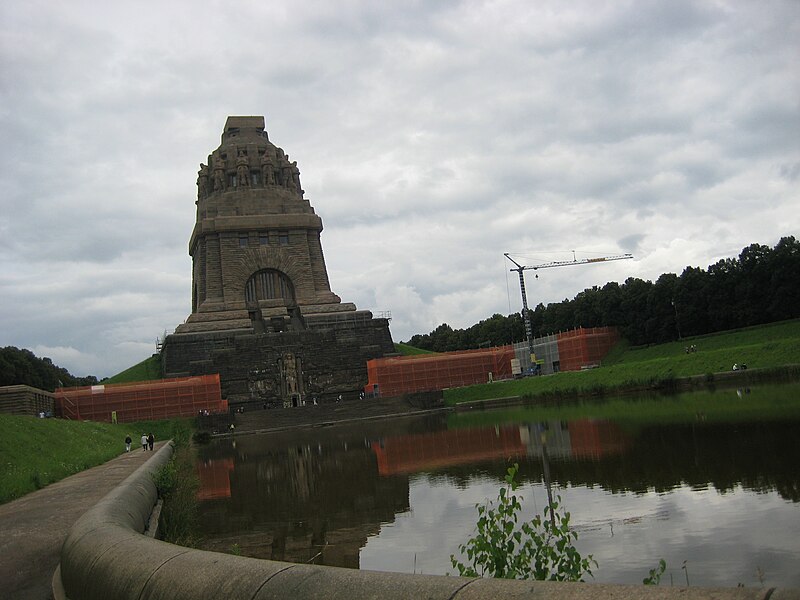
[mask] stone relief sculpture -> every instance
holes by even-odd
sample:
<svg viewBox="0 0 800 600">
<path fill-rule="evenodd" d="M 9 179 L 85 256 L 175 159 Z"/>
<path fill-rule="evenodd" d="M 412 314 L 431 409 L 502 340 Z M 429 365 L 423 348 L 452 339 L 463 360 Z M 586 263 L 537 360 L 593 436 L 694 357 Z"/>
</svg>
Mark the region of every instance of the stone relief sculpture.
<svg viewBox="0 0 800 600">
<path fill-rule="evenodd" d="M 275 173 L 275 184 L 281 186 L 285 186 L 285 181 L 283 168 L 286 161 L 286 157 L 282 148 L 278 147 L 276 148 L 277 162 Z"/>
<path fill-rule="evenodd" d="M 208 189 L 209 171 L 208 167 L 204 164 L 200 162 L 200 169 L 198 172 L 197 186 L 198 188 L 198 199 L 202 199 L 206 197 L 208 193 Z"/>
<path fill-rule="evenodd" d="M 298 193 L 302 195 L 304 192 L 301 187 L 300 178 L 300 172 L 297 166 L 297 161 L 292 161 L 290 169 L 291 174 L 292 182 Z"/>
<path fill-rule="evenodd" d="M 245 152 L 240 151 L 237 160 L 237 187 L 250 187 L 249 168 L 249 164 Z"/>
<path fill-rule="evenodd" d="M 225 161 L 220 158 L 216 158 L 214 162 L 213 183 L 213 191 L 217 192 L 225 190 Z"/>
<path fill-rule="evenodd" d="M 266 151 L 261 160 L 262 169 L 264 185 L 275 185 L 274 164 L 270 156 L 269 151 Z"/>
<path fill-rule="evenodd" d="M 294 188 L 292 177 L 291 165 L 289 162 L 289 156 L 285 155 L 284 159 L 281 165 L 281 183 L 283 187 L 290 188 Z"/>
</svg>

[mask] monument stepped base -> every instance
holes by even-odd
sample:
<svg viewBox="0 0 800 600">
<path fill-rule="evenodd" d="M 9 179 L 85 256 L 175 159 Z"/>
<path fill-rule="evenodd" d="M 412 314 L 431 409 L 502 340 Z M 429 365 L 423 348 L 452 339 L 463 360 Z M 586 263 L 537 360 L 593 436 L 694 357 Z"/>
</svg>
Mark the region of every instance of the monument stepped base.
<svg viewBox="0 0 800 600">
<path fill-rule="evenodd" d="M 332 320 L 310 317 L 307 322 L 308 330 L 260 333 L 247 330 L 209 331 L 198 333 L 178 333 L 167 336 L 162 351 L 164 375 L 170 377 L 219 373 L 222 381 L 222 394 L 232 408 L 261 408 L 265 406 L 283 406 L 287 403 L 311 403 L 315 397 L 318 403 L 335 402 L 341 394 L 345 398 L 357 398 L 368 381 L 366 362 L 371 359 L 395 353 L 387 319 L 366 318 L 363 314 L 361 318 Z"/>
</svg>

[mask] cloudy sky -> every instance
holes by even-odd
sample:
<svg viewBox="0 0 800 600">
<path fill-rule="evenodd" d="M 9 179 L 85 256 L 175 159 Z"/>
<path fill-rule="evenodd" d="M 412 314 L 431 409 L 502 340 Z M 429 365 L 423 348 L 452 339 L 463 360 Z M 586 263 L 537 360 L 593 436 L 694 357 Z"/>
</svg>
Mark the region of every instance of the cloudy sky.
<svg viewBox="0 0 800 600">
<path fill-rule="evenodd" d="M 755 242 L 774 245 L 780 237 L 800 233 L 800 1 L 773 1 L 483 2 L 255 1 L 223 2 L 10 1 L 0 5 L 0 136 L 0 345 L 26 347 L 79 375 L 109 376 L 151 355 L 157 337 L 172 330 L 190 314 L 191 264 L 187 246 L 194 220 L 197 168 L 218 145 L 227 115 L 265 115 L 270 139 L 297 160 L 306 195 L 324 221 L 323 244 L 333 292 L 362 309 L 392 312 L 392 335 L 397 342 L 445 323 L 463 328 L 494 314 L 520 310 L 518 283 L 503 252 L 526 264 L 632 252 L 635 260 L 546 270 L 528 280 L 529 303 L 561 301 L 590 286 L 706 266 Z"/>
</svg>

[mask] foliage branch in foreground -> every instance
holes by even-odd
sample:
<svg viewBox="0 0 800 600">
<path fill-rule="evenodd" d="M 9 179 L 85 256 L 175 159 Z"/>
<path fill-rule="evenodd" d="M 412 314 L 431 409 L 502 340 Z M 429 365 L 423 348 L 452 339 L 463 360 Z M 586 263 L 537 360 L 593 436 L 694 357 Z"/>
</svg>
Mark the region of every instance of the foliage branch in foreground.
<svg viewBox="0 0 800 600">
<path fill-rule="evenodd" d="M 562 581 L 583 581 L 584 575 L 592 576 L 592 568 L 597 566 L 591 555 L 583 558 L 573 544 L 579 535 L 569 528 L 570 513 L 559 509 L 560 497 L 529 522 L 518 523 L 522 498 L 514 493 L 519 485 L 515 479 L 519 467 L 516 463 L 508 469 L 505 478 L 506 485 L 500 488 L 496 502 L 490 501 L 483 505 L 476 505 L 478 516 L 475 535 L 459 547 L 460 553 L 470 561 L 466 564 L 450 555 L 451 563 L 461 576 Z"/>
</svg>

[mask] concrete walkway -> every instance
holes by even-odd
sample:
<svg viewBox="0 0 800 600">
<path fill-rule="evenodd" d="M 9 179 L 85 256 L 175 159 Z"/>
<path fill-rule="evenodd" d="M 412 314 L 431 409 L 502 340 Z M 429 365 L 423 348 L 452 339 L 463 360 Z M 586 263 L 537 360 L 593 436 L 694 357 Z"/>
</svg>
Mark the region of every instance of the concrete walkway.
<svg viewBox="0 0 800 600">
<path fill-rule="evenodd" d="M 52 598 L 51 585 L 53 574 L 59 562 L 61 547 L 71 527 L 83 513 L 94 505 L 154 454 L 134 447 L 130 453 L 125 453 L 101 465 L 71 476 L 25 496 L 0 506 L 0 597 L 24 600 L 46 600 Z M 167 442 L 158 442 L 154 445 L 156 450 Z"/>
</svg>

